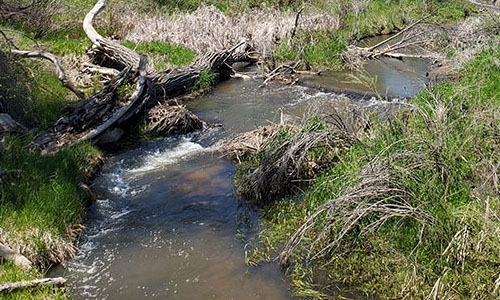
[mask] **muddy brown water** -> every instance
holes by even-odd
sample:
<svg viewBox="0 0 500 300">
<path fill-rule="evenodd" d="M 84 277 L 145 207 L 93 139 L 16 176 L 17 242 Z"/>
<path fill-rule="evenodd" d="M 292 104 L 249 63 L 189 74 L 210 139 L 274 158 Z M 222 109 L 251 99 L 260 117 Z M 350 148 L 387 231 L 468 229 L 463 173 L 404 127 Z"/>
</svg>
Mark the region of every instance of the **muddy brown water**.
<svg viewBox="0 0 500 300">
<path fill-rule="evenodd" d="M 208 128 L 194 134 L 171 137 L 146 143 L 135 149 L 112 156 L 93 185 L 99 199 L 89 208 L 87 230 L 80 242 L 78 255 L 64 266 L 52 271 L 54 275 L 64 275 L 68 280 L 70 290 L 76 299 L 293 299 L 289 281 L 283 274 L 276 263 L 269 263 L 256 267 L 246 266 L 245 258 L 254 243 L 259 221 L 258 210 L 238 197 L 233 186 L 235 166 L 221 157 L 216 147 L 222 138 L 287 118 L 300 119 L 312 102 L 319 101 L 340 109 L 350 104 L 365 108 L 390 109 L 399 104 L 372 99 L 356 100 L 355 104 L 347 98 L 299 86 L 291 87 L 273 85 L 258 89 L 260 82 L 234 79 L 220 84 L 212 93 L 187 103 L 190 108 L 203 119 L 213 123 L 221 123 L 221 128 Z M 420 65 L 410 72 L 404 71 L 407 76 L 396 90 L 392 83 L 404 76 L 391 74 L 395 69 L 389 60 L 389 68 L 375 67 L 378 78 L 387 78 L 381 89 L 390 89 L 394 96 L 411 96 L 422 88 L 426 65 Z M 304 79 L 338 86 L 340 74 Z"/>
</svg>

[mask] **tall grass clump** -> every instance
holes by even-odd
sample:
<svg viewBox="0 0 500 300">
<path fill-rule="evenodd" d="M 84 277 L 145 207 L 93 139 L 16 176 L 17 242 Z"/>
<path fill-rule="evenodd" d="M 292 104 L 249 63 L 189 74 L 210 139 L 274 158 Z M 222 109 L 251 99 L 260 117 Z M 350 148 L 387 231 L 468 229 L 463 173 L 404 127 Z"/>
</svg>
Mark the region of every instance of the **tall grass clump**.
<svg viewBox="0 0 500 300">
<path fill-rule="evenodd" d="M 333 290 L 347 285 L 367 295 L 376 295 L 383 299 L 401 298 L 406 299 L 492 299 L 500 297 L 500 274 L 497 267 L 500 256 L 500 198 L 498 186 L 500 111 L 500 94 L 497 87 L 500 83 L 500 49 L 496 46 L 484 50 L 460 71 L 460 81 L 453 83 L 443 83 L 421 93 L 396 117 L 387 122 L 374 122 L 368 135 L 346 153 L 340 155 L 336 164 L 316 180 L 301 200 L 283 200 L 266 207 L 265 230 L 261 233 L 262 249 L 278 251 L 283 266 L 290 272 L 299 294 L 309 291 L 318 283 Z"/>
</svg>

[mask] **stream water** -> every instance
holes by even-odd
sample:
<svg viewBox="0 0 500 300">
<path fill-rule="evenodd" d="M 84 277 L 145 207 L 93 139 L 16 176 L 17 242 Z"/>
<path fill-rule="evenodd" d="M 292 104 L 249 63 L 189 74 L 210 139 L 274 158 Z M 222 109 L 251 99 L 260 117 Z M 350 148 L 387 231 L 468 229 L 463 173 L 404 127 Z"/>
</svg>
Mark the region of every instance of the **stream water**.
<svg viewBox="0 0 500 300">
<path fill-rule="evenodd" d="M 209 128 L 193 134 L 171 137 L 146 143 L 135 149 L 112 156 L 93 185 L 99 199 L 89 209 L 86 235 L 81 240 L 77 256 L 55 272 L 66 277 L 74 297 L 78 299 L 140 299 L 145 298 L 168 299 L 293 299 L 289 284 L 275 262 L 251 268 L 245 264 L 246 241 L 256 232 L 258 223 L 258 210 L 238 198 L 233 187 L 234 165 L 221 157 L 217 149 L 218 142 L 223 138 L 286 118 L 301 118 L 312 102 L 319 101 L 340 108 L 350 105 L 379 108 L 390 107 L 395 104 L 372 99 L 358 100 L 354 104 L 346 98 L 298 86 L 290 87 L 275 85 L 258 89 L 260 82 L 235 80 L 222 83 L 210 94 L 191 101 L 187 104 L 200 118 L 212 123 L 221 123 L 221 128 Z M 396 96 L 409 96 L 422 87 L 426 71 L 415 70 L 391 73 L 394 67 L 376 69 L 379 78 L 387 78 L 385 89 L 393 82 L 408 74 L 412 74 L 399 89 L 391 89 Z M 322 84 L 338 84 L 337 76 L 330 75 L 306 80 L 320 80 Z"/>
</svg>

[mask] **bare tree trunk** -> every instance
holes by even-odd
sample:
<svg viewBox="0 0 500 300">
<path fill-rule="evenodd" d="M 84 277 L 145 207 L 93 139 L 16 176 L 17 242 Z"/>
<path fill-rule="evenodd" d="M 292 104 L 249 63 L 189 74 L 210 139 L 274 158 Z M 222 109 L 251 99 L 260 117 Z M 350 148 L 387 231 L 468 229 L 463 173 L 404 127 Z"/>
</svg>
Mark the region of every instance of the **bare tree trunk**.
<svg viewBox="0 0 500 300">
<path fill-rule="evenodd" d="M 83 23 L 83 29 L 92 43 L 92 48 L 91 53 L 94 57 L 94 63 L 104 67 L 114 68 L 120 70 L 120 71 L 127 67 L 137 67 L 141 57 L 134 51 L 112 40 L 103 37 L 97 32 L 93 26 L 93 19 L 105 8 L 105 0 L 99 0 L 90 12 L 85 16 Z M 148 73 L 155 73 L 152 68 L 148 67 L 147 69 Z"/>
</svg>

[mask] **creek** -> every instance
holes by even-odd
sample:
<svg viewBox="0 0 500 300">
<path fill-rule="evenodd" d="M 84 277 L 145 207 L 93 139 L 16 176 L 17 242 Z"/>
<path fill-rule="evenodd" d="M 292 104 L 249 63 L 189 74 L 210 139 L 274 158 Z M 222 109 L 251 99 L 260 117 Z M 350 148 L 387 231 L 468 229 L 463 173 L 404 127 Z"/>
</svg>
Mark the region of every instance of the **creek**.
<svg viewBox="0 0 500 300">
<path fill-rule="evenodd" d="M 259 218 L 258 208 L 251 206 L 237 196 L 233 184 L 235 165 L 221 157 L 217 149 L 221 139 L 274 122 L 280 122 L 283 118 L 300 120 L 314 102 L 332 105 L 341 110 L 351 105 L 366 109 L 389 110 L 402 102 L 388 102 L 375 99 L 360 99 L 352 101 L 345 97 L 300 86 L 281 86 L 275 83 L 263 88 L 258 88 L 260 81 L 233 79 L 220 84 L 209 94 L 191 101 L 187 105 L 194 113 L 207 122 L 221 124 L 222 127 L 208 128 L 196 133 L 171 137 L 148 142 L 135 149 L 111 156 L 93 185 L 99 199 L 89 208 L 86 232 L 80 241 L 78 255 L 63 266 L 51 272 L 67 277 L 73 296 L 80 299 L 293 299 L 289 281 L 282 273 L 277 263 L 268 263 L 254 268 L 245 264 L 245 258 L 258 230 Z M 422 62 L 408 65 L 395 60 L 375 61 L 367 67 L 370 76 L 377 76 L 378 92 L 400 97 L 412 96 L 423 87 L 428 65 Z M 359 90 L 365 87 L 344 82 L 345 74 L 332 74 L 324 76 L 303 78 L 322 85 L 340 85 Z"/>
</svg>

